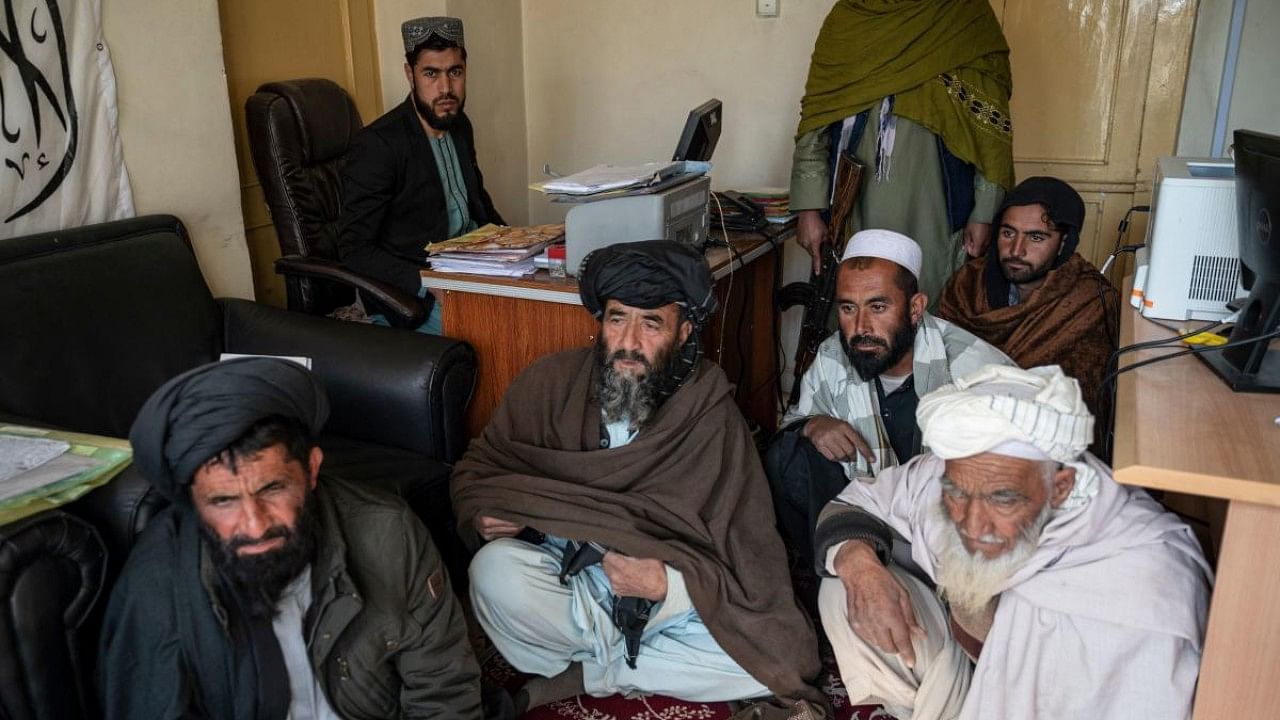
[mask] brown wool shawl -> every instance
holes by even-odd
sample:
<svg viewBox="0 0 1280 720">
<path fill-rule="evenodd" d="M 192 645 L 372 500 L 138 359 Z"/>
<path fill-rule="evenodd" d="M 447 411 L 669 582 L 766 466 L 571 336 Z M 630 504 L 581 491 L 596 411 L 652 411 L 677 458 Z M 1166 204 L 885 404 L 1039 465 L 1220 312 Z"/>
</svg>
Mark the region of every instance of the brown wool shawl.
<svg viewBox="0 0 1280 720">
<path fill-rule="evenodd" d="M 474 540 L 474 520 L 485 514 L 573 540 L 596 541 L 631 556 L 660 559 L 681 572 L 695 608 L 719 645 L 743 668 L 782 699 L 826 704 L 816 684 L 820 670 L 815 632 L 793 596 L 783 544 L 777 534 L 767 482 L 746 425 L 733 400 L 732 387 L 720 368 L 704 359 L 683 386 L 669 398 L 632 442 L 619 448 L 600 449 L 601 413 L 591 391 L 598 368 L 591 349 L 578 349 L 541 358 L 514 381 L 481 437 L 474 440 L 452 474 L 451 491 L 461 531 Z"/>
<path fill-rule="evenodd" d="M 990 255 L 970 260 L 953 275 L 942 293 L 936 315 L 953 322 L 1003 351 L 1021 367 L 1026 368 L 1052 364 L 1060 365 L 1065 373 L 1079 382 L 1086 404 L 1097 419 L 1106 399 L 1100 385 L 1107 359 L 1114 349 L 1111 334 L 1118 328 L 1117 291 L 1083 256 L 1075 253 L 1064 264 L 1049 273 L 1041 286 L 1017 305 L 992 309 L 988 301 L 984 280 L 984 271 Z M 1101 422 L 1095 424 L 1095 445 L 1101 431 Z M 1100 299 L 1100 283 L 1105 302 Z"/>
</svg>

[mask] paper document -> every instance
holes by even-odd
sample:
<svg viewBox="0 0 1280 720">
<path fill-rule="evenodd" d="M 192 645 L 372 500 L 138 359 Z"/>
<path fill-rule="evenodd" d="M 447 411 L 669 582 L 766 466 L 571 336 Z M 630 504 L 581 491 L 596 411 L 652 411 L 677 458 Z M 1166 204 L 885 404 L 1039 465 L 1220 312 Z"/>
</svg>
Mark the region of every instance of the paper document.
<svg viewBox="0 0 1280 720">
<path fill-rule="evenodd" d="M 660 180 L 679 171 L 682 166 L 680 162 L 653 162 L 637 165 L 620 166 L 603 164 L 567 176 L 546 181 L 538 184 L 537 189 L 547 193 L 578 194 L 587 194 L 649 184 Z"/>
<path fill-rule="evenodd" d="M 0 483 L 0 501 L 4 501 L 69 480 L 88 470 L 102 465 L 104 461 L 68 452 L 60 455 L 36 467 L 6 479 Z"/>
<path fill-rule="evenodd" d="M 67 452 L 71 448 L 69 443 L 57 440 L 9 435 L 0 435 L 0 482 L 4 482 L 20 474 L 36 468 Z"/>
</svg>

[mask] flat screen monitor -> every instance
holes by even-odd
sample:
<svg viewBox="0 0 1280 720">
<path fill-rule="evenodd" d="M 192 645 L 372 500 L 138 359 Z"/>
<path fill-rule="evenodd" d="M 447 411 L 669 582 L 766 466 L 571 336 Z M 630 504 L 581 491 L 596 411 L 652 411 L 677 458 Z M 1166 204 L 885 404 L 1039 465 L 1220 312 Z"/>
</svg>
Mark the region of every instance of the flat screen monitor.
<svg viewBox="0 0 1280 720">
<path fill-rule="evenodd" d="M 674 161 L 710 161 L 721 132 L 721 124 L 722 102 L 717 99 L 711 99 L 695 108 L 689 114 L 673 157 Z"/>
<path fill-rule="evenodd" d="M 1234 390 L 1245 392 L 1280 392 L 1280 350 L 1270 351 L 1271 340 L 1261 338 L 1280 328 L 1280 137 L 1246 130 L 1236 130 L 1234 134 L 1234 151 L 1237 215 L 1242 284 L 1250 292 L 1230 336 L 1230 343 L 1241 343 L 1220 352 L 1201 353 L 1201 357 L 1213 367 Z"/>
</svg>

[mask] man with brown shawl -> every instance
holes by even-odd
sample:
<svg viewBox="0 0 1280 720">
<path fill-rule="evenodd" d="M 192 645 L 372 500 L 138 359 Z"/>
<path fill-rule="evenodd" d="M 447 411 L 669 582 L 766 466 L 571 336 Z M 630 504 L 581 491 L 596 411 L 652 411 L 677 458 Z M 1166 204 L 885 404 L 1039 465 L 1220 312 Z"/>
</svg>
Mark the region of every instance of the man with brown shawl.
<svg viewBox="0 0 1280 720">
<path fill-rule="evenodd" d="M 1005 191 L 1014 185 L 1009 100 L 1012 90 L 1009 49 L 988 0 L 838 0 L 827 15 L 815 43 L 801 105 L 792 166 L 790 208 L 799 215 L 797 241 L 812 255 L 815 273 L 819 269 L 822 243 L 828 239 L 822 212 L 829 207 L 834 164 L 840 150 L 848 150 L 867 169 L 859 197 L 841 240 L 862 229 L 882 227 L 916 239 L 925 254 L 919 288 L 930 300 L 931 311 L 945 282 L 966 256 L 982 256 L 990 235 L 990 222 Z"/>
<path fill-rule="evenodd" d="M 519 670 L 539 676 L 516 695 L 517 711 L 577 694 L 656 693 L 693 701 L 730 701 L 775 695 L 800 716 L 818 711 L 825 704 L 815 682 L 820 671 L 815 632 L 793 597 L 782 543 L 775 532 L 769 491 L 755 448 L 722 369 L 699 356 L 698 331 L 716 306 L 709 269 L 699 252 L 668 240 L 613 245 L 589 255 L 580 276 L 582 302 L 602 324 L 595 347 L 562 352 L 539 360 L 514 381 L 483 435 L 473 443 L 455 470 L 451 489 L 462 532 L 487 540 L 471 565 L 471 595 L 479 622 L 506 659 Z M 638 647 L 629 648 L 621 608 L 642 606 Z"/>
<path fill-rule="evenodd" d="M 1118 292 L 1077 250 L 1085 209 L 1081 196 L 1065 182 L 1050 177 L 1032 177 L 1019 184 L 1006 198 L 996 219 L 997 238 L 984 257 L 969 261 L 949 280 L 936 313 L 1001 349 L 1023 368 L 1057 364 L 1080 384 L 1087 405 L 1095 417 L 1103 417 L 1107 399 L 1100 386 L 1108 358 L 1115 348 L 1118 317 Z M 1096 425 L 1094 447 L 1096 451 L 1103 424 Z"/>
</svg>

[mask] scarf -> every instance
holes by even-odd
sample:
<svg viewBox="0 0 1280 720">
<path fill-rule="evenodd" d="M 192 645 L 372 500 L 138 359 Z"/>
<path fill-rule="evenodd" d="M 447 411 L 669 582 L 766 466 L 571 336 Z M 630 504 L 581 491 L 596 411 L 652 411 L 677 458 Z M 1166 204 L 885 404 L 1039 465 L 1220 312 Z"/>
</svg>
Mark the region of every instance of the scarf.
<svg viewBox="0 0 1280 720">
<path fill-rule="evenodd" d="M 812 57 L 796 136 L 833 124 L 868 109 L 888 96 L 894 96 L 893 111 L 940 136 L 950 154 L 976 166 L 987 179 L 1008 190 L 1014 184 L 1009 106 L 1012 82 L 1007 45 L 998 22 L 986 0 L 839 0 L 829 13 L 819 33 Z"/>
<path fill-rule="evenodd" d="M 793 597 L 783 545 L 776 532 L 770 494 L 755 447 L 732 397 L 732 387 L 718 367 L 704 359 L 683 386 L 671 396 L 632 442 L 619 448 L 599 449 L 601 414 L 592 392 L 599 371 L 591 349 L 580 349 L 544 357 L 514 381 L 485 431 L 456 466 L 450 485 L 461 531 L 474 539 L 473 523 L 479 515 L 489 515 L 576 541 L 595 541 L 631 556 L 662 560 L 682 573 L 695 608 L 719 645 L 750 674 L 786 700 L 826 704 L 815 683 L 820 671 L 815 633 Z"/>
<path fill-rule="evenodd" d="M 1095 417 L 1103 417 L 1105 394 L 1100 386 L 1107 359 L 1113 349 L 1112 335 L 1118 323 L 1118 295 L 1115 289 L 1090 263 L 1077 253 L 1072 253 L 1059 267 L 1050 271 L 1042 285 L 1015 306 L 991 301 L 986 281 L 993 259 L 989 256 L 971 260 L 960 268 L 947 284 L 939 301 L 937 315 L 953 322 L 1002 350 L 1022 368 L 1053 364 L 1060 365 L 1065 373 L 1078 381 L 1086 404 Z M 1095 428 L 1095 449 L 1102 430 L 1100 422 Z"/>
</svg>

